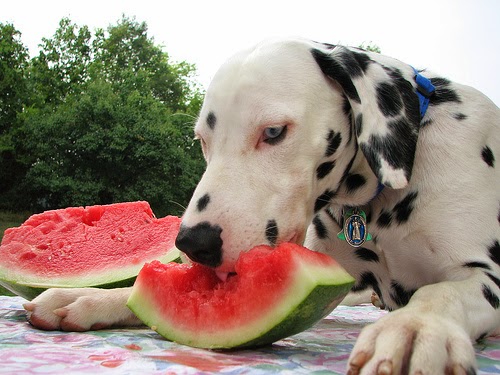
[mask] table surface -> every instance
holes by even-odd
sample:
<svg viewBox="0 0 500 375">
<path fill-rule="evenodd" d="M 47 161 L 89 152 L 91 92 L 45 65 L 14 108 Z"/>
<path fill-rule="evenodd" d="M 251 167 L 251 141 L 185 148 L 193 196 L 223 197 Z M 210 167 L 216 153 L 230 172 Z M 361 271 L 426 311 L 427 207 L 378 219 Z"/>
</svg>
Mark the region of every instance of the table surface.
<svg viewBox="0 0 500 375">
<path fill-rule="evenodd" d="M 82 333 L 48 332 L 35 329 L 26 322 L 26 315 L 21 304 L 26 301 L 19 297 L 0 297 L 0 374 L 91 374 L 100 373 L 123 374 L 206 374 L 214 373 L 235 374 L 266 374 L 270 373 L 291 374 L 345 374 L 347 360 L 361 329 L 387 313 L 369 305 L 361 305 L 352 307 L 340 306 L 326 318 L 308 330 L 261 349 L 224 352 L 196 349 L 169 342 L 148 328 L 104 330 Z M 496 336 L 475 345 L 480 374 L 500 374 L 500 337 Z"/>
</svg>

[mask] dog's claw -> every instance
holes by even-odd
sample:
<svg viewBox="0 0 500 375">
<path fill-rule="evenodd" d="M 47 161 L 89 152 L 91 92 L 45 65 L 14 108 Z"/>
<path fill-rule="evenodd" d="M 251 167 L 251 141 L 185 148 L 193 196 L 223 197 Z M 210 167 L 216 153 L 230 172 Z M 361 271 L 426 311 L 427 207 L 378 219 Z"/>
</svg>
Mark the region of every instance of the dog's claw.
<svg viewBox="0 0 500 375">
<path fill-rule="evenodd" d="M 388 360 L 384 360 L 378 365 L 377 372 L 378 375 L 392 375 L 393 371 L 393 366 L 392 361 Z"/>
<path fill-rule="evenodd" d="M 28 303 L 24 303 L 23 306 L 24 309 L 29 312 L 33 312 L 36 306 L 36 304 L 31 302 L 26 302 Z"/>
<path fill-rule="evenodd" d="M 62 307 L 54 310 L 53 313 L 61 318 L 65 318 L 68 314 L 68 310 L 69 311 L 66 307 Z"/>
<path fill-rule="evenodd" d="M 349 363 L 348 375 L 355 375 L 359 374 L 361 367 L 366 363 L 368 359 L 368 355 L 364 352 L 360 352 L 355 355 Z"/>
<path fill-rule="evenodd" d="M 447 372 L 447 374 L 454 375 L 467 375 L 468 373 L 464 368 L 463 366 L 455 364 L 451 369 L 451 371 Z M 473 373 L 475 373 L 474 371 Z"/>
</svg>

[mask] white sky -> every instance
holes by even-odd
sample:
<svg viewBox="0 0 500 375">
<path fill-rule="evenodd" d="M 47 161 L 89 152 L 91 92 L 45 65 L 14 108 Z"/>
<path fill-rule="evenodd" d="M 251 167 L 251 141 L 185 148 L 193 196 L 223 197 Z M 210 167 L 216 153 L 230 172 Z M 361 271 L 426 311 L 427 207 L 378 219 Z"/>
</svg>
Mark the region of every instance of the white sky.
<svg viewBox="0 0 500 375">
<path fill-rule="evenodd" d="M 249 0 L 245 1 L 231 0 L 125 0 L 119 1 L 93 0 L 77 1 L 39 0 L 11 1 L 2 0 L 0 4 L 0 22 L 11 22 L 22 34 L 22 40 L 32 55 L 36 54 L 41 38 L 53 36 L 61 18 L 67 17 L 79 25 L 88 25 L 91 29 L 116 24 L 123 14 L 148 23 L 150 36 L 167 51 L 173 60 L 184 60 L 197 65 L 200 83 L 206 87 L 217 69 L 225 59 L 240 49 L 254 44 L 267 37 L 282 36 L 300 36 L 324 42 L 356 45 L 371 41 L 379 46 L 384 54 L 392 56 L 420 68 L 428 68 L 456 81 L 473 86 L 487 94 L 496 104 L 500 105 L 500 87 L 498 77 L 500 62 L 500 0 L 346 0 L 342 1 L 330 0 Z"/>
</svg>

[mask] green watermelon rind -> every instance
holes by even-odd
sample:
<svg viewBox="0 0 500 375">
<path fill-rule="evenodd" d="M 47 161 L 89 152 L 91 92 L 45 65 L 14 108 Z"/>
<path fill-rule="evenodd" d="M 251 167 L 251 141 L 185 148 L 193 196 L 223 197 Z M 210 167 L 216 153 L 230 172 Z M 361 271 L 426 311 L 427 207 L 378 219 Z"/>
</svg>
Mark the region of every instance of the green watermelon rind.
<svg viewBox="0 0 500 375">
<path fill-rule="evenodd" d="M 246 325 L 216 332 L 208 333 L 189 331 L 175 324 L 169 325 L 155 306 L 154 297 L 141 288 L 140 279 L 135 283 L 127 305 L 144 323 L 168 340 L 193 347 L 208 349 L 228 349 L 257 347 L 267 345 L 302 331 L 312 326 L 332 311 L 349 291 L 354 283 L 354 279 L 340 266 L 328 267 L 306 264 L 301 264 L 287 295 L 278 301 L 272 310 L 265 314 L 261 318 Z"/>
<path fill-rule="evenodd" d="M 257 338 L 242 344 L 235 347 L 235 349 L 252 348 L 264 346 L 301 332 L 309 328 L 332 312 L 350 290 L 353 284 L 346 284 L 333 287 L 330 285 L 318 285 L 301 304 L 292 310 L 285 320 Z M 326 306 L 321 310 L 320 306 Z"/>
<path fill-rule="evenodd" d="M 7 270 L 0 268 L 0 284 L 4 287 L 17 295 L 29 300 L 33 299 L 49 288 L 75 288 L 92 287 L 106 289 L 129 287 L 133 285 L 139 272 L 145 263 L 154 259 L 145 259 L 143 262 L 124 268 L 113 270 L 110 269 L 97 273 L 90 272 L 87 276 L 63 277 L 58 278 L 28 275 L 23 275 L 17 271 L 14 275 L 10 275 Z M 180 251 L 174 247 L 170 249 L 162 256 L 157 258 L 161 263 L 176 262 L 181 262 Z"/>
</svg>

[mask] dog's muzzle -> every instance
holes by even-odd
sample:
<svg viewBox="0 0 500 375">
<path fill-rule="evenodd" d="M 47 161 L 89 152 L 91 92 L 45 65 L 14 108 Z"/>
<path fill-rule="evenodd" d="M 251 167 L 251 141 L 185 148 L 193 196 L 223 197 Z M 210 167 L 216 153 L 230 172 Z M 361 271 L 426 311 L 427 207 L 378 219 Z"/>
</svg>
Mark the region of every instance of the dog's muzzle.
<svg viewBox="0 0 500 375">
<path fill-rule="evenodd" d="M 215 268 L 222 263 L 222 246 L 223 242 L 220 235 L 223 229 L 216 225 L 212 225 L 207 222 L 202 222 L 192 227 L 181 225 L 181 226 L 175 242 L 176 247 L 187 255 L 192 261 Z"/>
</svg>

